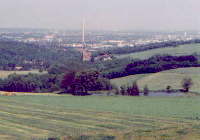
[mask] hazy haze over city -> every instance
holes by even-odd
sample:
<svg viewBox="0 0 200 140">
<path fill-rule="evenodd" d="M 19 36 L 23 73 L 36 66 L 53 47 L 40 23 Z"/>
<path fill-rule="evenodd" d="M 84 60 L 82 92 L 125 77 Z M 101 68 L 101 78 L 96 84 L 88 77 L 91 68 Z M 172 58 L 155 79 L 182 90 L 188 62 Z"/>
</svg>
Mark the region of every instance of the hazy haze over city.
<svg viewBox="0 0 200 140">
<path fill-rule="evenodd" d="M 83 17 L 87 20 L 87 29 L 106 30 L 200 30 L 200 17 L 199 10 L 200 0 L 0 0 L 0 17 L 1 21 L 0 24 L 0 28 L 46 28 L 79 29 L 81 28 L 81 24 Z"/>
</svg>

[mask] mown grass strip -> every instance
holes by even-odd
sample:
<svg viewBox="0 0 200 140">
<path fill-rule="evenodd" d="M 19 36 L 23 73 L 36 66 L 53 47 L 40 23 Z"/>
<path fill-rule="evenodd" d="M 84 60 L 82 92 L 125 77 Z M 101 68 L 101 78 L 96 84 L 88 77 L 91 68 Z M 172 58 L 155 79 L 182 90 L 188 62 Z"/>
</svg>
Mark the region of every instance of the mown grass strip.
<svg viewBox="0 0 200 140">
<path fill-rule="evenodd" d="M 112 117 L 112 119 L 117 117 L 119 119 L 128 119 L 133 117 L 134 118 L 140 118 L 138 119 L 144 118 L 145 120 L 149 119 L 150 120 L 155 120 L 160 119 L 172 121 L 170 120 L 174 120 L 173 121 L 178 119 L 179 120 L 184 118 L 178 118 L 160 117 L 151 117 L 144 115 L 132 115 L 124 113 L 108 112 L 106 111 L 102 112 L 93 110 L 83 109 L 85 110 L 75 109 L 71 109 L 59 106 L 60 107 L 54 107 L 47 105 L 40 104 L 24 103 L 14 101 L 6 100 L 1 100 L 0 98 L 0 103 L 17 106 L 24 107 L 25 109 L 29 108 L 33 108 L 31 109 L 35 110 L 39 109 L 43 111 L 47 111 L 48 109 L 48 112 L 53 113 L 51 112 L 57 113 L 61 113 L 61 112 L 65 114 L 73 114 L 83 116 L 89 117 L 89 115 L 100 117 L 101 116 L 103 117 L 100 119 Z"/>
<path fill-rule="evenodd" d="M 31 110 L 29 107 L 25 108 L 26 107 L 21 108 L 20 106 L 15 107 L 17 106 L 5 105 L 5 103 L 3 106 L 1 105 L 3 108 L 1 109 L 5 109 L 8 106 L 10 111 L 17 110 L 22 114 L 22 113 L 27 114 L 32 114 L 36 115 L 56 118 L 67 121 L 73 121 L 78 122 L 75 120 L 83 120 L 92 121 L 92 120 L 96 121 L 100 123 L 105 122 L 109 123 L 110 122 L 123 124 L 125 123 L 127 125 L 131 123 L 134 123 L 132 119 L 131 122 L 127 119 L 118 119 L 117 116 L 114 117 L 109 114 L 110 115 L 106 116 L 108 114 L 106 113 L 102 113 L 101 116 L 97 114 L 90 116 L 92 115 L 85 115 L 81 113 L 71 113 L 73 114 L 66 112 L 50 112 L 46 110 L 39 110 L 38 108 L 36 109 Z M 140 121 L 143 123 L 147 120 L 143 120 L 145 121 Z M 105 115 L 106 117 L 102 117 Z M 66 119 L 69 118 L 69 120 Z M 80 123 L 79 121 L 78 123 Z M 74 119 L 71 119 L 72 118 Z M 94 119 L 95 118 L 97 119 Z M 126 122 L 127 121 L 129 122 Z"/>
<path fill-rule="evenodd" d="M 117 129 L 118 128 L 125 128 L 123 129 L 127 128 L 127 126 L 119 123 L 109 122 L 104 122 L 102 121 L 100 122 L 88 119 L 87 120 L 83 119 L 72 118 L 71 116 L 66 116 L 55 114 L 56 115 L 41 113 L 43 112 L 36 113 L 30 110 L 25 110 L 14 108 L 6 108 L 6 106 L 4 107 L 1 106 L 0 108 L 2 112 L 3 111 L 8 112 L 13 114 L 17 115 L 17 114 L 24 117 L 25 115 L 28 119 L 29 118 L 32 116 L 36 116 L 42 119 L 46 120 L 50 120 L 65 121 L 66 124 L 67 122 L 71 124 L 73 123 L 78 124 L 78 126 L 84 125 L 85 128 L 85 125 L 91 127 L 91 125 L 95 127 L 99 125 L 97 124 L 103 123 L 107 123 L 107 125 L 115 125 Z"/>
<path fill-rule="evenodd" d="M 29 109 L 24 111 L 20 108 L 19 110 L 18 107 L 13 108 L 15 109 L 11 108 L 13 109 L 10 108 L 6 110 L 7 111 L 11 112 L 16 114 L 16 113 L 20 112 L 21 116 L 22 114 L 29 115 L 40 116 L 40 118 L 46 119 L 53 119 L 65 121 L 68 121 L 80 124 L 90 125 L 97 126 L 101 126 L 98 124 L 107 123 L 107 125 L 116 126 L 115 128 L 118 129 L 125 129 L 129 127 L 149 127 L 153 127 L 151 123 L 155 121 L 149 120 L 145 120 L 137 119 L 137 118 L 133 120 L 134 119 L 130 120 L 125 119 L 121 120 L 113 120 L 111 116 L 106 116 L 109 118 L 104 118 L 105 120 L 101 120 L 103 118 L 98 118 L 99 120 L 95 119 L 95 121 L 92 119 L 96 117 L 94 116 L 89 116 L 91 117 L 86 119 L 78 117 L 80 118 L 78 118 L 69 115 L 65 116 L 62 114 L 54 114 L 52 117 L 52 114 L 44 114 L 45 110 L 44 112 L 34 113 L 36 112 Z M 5 106 L 4 108 L 1 108 L 1 110 L 5 110 Z M 111 118 L 112 120 L 106 120 L 106 119 Z M 10 105 L 6 105 L 8 108 L 8 106 L 10 107 Z M 108 128 L 110 127 L 105 127 Z M 73 119 L 71 118 L 73 117 Z"/>
<path fill-rule="evenodd" d="M 112 117 L 116 114 L 112 113 L 108 112 L 109 113 L 105 112 L 106 113 L 102 112 L 95 112 L 91 114 L 93 115 L 89 117 L 91 118 L 88 119 L 96 118 L 96 116 L 106 116 L 108 117 L 103 117 L 99 118 L 100 120 L 105 119 L 112 118 L 113 120 L 115 119 L 116 121 L 116 117 Z M 130 120 L 135 122 L 136 120 L 131 119 L 133 120 L 131 120 L 130 117 L 123 117 L 126 115 L 120 117 L 124 118 L 122 119 L 125 120 L 130 121 Z M 65 112 L 61 112 L 64 114 L 69 114 L 68 112 L 72 112 L 74 113 L 75 111 L 75 115 L 77 113 L 77 109 L 76 111 L 68 110 L 67 108 L 67 113 Z M 142 123 L 144 126 L 144 122 L 146 122 L 147 118 L 146 116 L 145 119 L 145 120 L 137 120 L 137 123 L 138 125 L 138 121 L 140 121 L 139 123 Z M 84 114 L 88 111 L 83 110 L 85 111 L 78 112 L 79 116 L 83 116 L 83 114 Z M 117 115 L 117 119 L 119 120 L 117 120 L 119 123 L 126 122 L 118 119 L 119 115 L 118 113 Z M 62 110 L 63 111 L 65 110 L 66 112 L 66 109 L 63 110 L 63 107 Z M 137 116 L 140 118 L 141 118 L 141 116 Z M 156 118 L 157 121 L 159 119 L 157 118 Z M 131 124 L 131 126 L 135 126 L 133 125 Z M 44 107 L 43 104 L 42 107 Z M 92 111 L 88 112 L 91 113 L 91 112 Z M 87 116 L 86 119 L 88 116 L 87 114 Z M 155 118 L 153 118 L 154 119 L 155 121 Z M 85 113 L 82 113 L 83 112 Z M 171 120 L 170 121 L 171 123 Z"/>
<path fill-rule="evenodd" d="M 46 135 L 50 132 L 42 129 L 32 127 L 19 124 L 15 123 L 11 123 L 11 122 L 4 119 L 5 120 L 0 119 L 0 125 L 7 126 L 11 128 L 16 129 L 14 128 L 25 130 L 31 133 L 31 134 L 35 134 L 39 135 L 40 134 L 44 135 L 45 134 Z"/>
</svg>

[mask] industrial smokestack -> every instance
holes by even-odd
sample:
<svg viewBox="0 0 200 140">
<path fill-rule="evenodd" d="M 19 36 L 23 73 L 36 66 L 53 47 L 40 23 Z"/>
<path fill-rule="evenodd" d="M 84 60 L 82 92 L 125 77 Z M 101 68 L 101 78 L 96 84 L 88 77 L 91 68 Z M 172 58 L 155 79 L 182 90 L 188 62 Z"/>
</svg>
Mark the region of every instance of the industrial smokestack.
<svg viewBox="0 0 200 140">
<path fill-rule="evenodd" d="M 82 42 L 84 48 L 85 46 L 85 19 L 83 19 L 82 28 Z"/>
</svg>

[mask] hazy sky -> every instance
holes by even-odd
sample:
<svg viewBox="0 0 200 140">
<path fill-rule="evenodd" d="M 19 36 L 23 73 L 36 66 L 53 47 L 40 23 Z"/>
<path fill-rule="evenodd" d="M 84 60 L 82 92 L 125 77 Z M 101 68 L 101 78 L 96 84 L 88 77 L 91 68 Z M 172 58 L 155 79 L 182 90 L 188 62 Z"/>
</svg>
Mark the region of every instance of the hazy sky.
<svg viewBox="0 0 200 140">
<path fill-rule="evenodd" d="M 85 17 L 87 24 L 87 29 L 108 30 L 175 30 L 187 30 L 196 29 L 200 30 L 200 0 L 0 0 L 0 27 L 17 27 L 24 28 L 22 27 L 43 28 L 52 28 L 75 29 L 80 29 L 83 17 Z"/>
</svg>

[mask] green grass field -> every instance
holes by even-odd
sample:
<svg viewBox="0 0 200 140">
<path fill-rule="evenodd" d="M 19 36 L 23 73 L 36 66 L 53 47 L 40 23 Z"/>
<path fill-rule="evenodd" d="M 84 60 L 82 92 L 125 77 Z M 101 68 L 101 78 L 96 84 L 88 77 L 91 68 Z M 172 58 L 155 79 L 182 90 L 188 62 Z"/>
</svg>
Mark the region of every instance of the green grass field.
<svg viewBox="0 0 200 140">
<path fill-rule="evenodd" d="M 200 68 L 198 67 L 194 68 L 195 67 L 190 68 L 182 68 L 165 71 L 156 73 L 149 74 L 135 75 L 119 78 L 111 80 L 111 83 L 118 86 L 119 87 L 123 85 L 129 85 L 131 84 L 136 80 L 141 90 L 146 85 L 148 85 L 149 89 L 152 90 L 160 90 L 167 89 L 165 88 L 169 85 L 174 89 L 181 89 L 181 82 L 185 77 L 189 77 L 192 78 L 194 84 L 193 85 L 191 89 L 191 91 L 200 93 Z"/>
<path fill-rule="evenodd" d="M 122 97 L 118 96 L 102 97 L 95 96 L 85 97 L 61 96 L 20 96 L 10 97 L 0 96 L 0 140 L 35 140 L 44 139 L 48 137 L 60 137 L 70 135 L 74 137 L 81 135 L 87 135 L 91 136 L 81 140 L 94 140 L 95 136 L 105 140 L 114 140 L 112 139 L 121 140 L 196 140 L 200 138 L 200 112 L 199 108 L 200 104 L 200 97 L 176 97 L 172 98 L 168 97 L 163 98 L 159 97 Z"/>
<path fill-rule="evenodd" d="M 37 74 L 43 74 L 47 72 L 43 72 L 41 73 L 37 70 L 27 71 L 2 71 L 1 69 L 0 74 L 0 78 L 6 78 L 8 75 L 16 73 L 17 74 L 21 75 L 25 75 L 29 73 Z"/>
<path fill-rule="evenodd" d="M 177 47 L 172 47 L 164 48 L 154 49 L 142 52 L 132 53 L 130 54 L 116 55 L 116 57 L 121 58 L 130 57 L 136 59 L 147 59 L 152 56 L 159 54 L 167 54 L 177 56 L 186 55 L 190 55 L 194 53 L 200 54 L 200 44 L 188 44 L 190 45 L 186 44 L 188 45 L 181 45 Z"/>
</svg>

